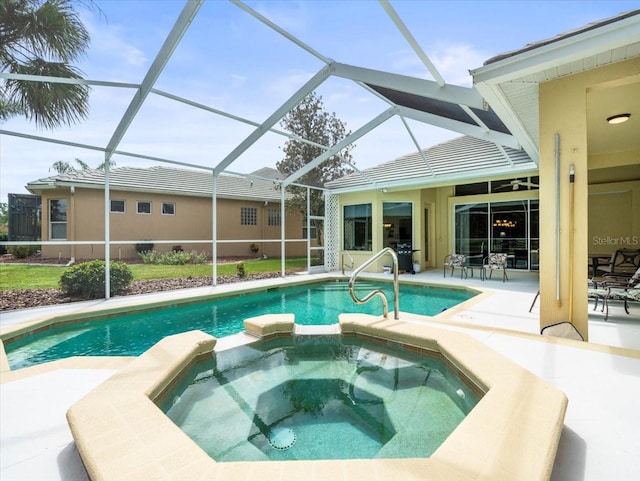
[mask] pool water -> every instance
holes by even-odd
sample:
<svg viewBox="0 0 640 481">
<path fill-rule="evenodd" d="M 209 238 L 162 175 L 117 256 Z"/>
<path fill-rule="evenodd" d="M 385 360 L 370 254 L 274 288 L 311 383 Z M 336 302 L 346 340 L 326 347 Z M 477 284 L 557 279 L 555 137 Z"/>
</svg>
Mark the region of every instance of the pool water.
<svg viewBox="0 0 640 481">
<path fill-rule="evenodd" d="M 388 346 L 335 336 L 331 337 L 299 337 L 261 342 L 217 353 L 214 358 L 196 364 L 170 393 L 165 394 L 158 404 L 168 417 L 217 462 L 281 460 L 402 458 L 430 456 L 459 424 L 478 401 L 477 397 L 439 361 Z"/>
<path fill-rule="evenodd" d="M 295 313 L 295 323 L 324 325 L 337 323 L 339 314 L 345 312 L 358 312 L 382 315 L 382 303 L 378 296 L 365 305 L 356 305 L 349 296 L 347 283 L 342 281 L 328 281 L 269 290 L 201 302 L 180 304 L 153 310 L 145 310 L 125 315 L 58 326 L 5 343 L 5 348 L 12 370 L 72 356 L 137 356 L 168 335 L 198 329 L 217 337 L 232 335 L 242 331 L 244 319 L 270 313 Z M 400 284 L 400 311 L 426 315 L 433 315 L 472 297 L 475 293 L 467 291 Z M 361 282 L 356 285 L 356 292 L 362 297 L 375 288 L 381 288 L 387 295 L 391 311 L 393 307 L 393 291 L 391 283 L 381 282 L 377 283 Z"/>
</svg>

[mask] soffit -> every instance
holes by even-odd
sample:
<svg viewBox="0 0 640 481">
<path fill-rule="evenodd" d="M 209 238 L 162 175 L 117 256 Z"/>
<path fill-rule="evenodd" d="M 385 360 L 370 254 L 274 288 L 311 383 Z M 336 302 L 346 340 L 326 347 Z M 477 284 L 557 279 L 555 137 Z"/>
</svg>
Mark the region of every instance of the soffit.
<svg viewBox="0 0 640 481">
<path fill-rule="evenodd" d="M 539 151 L 539 130 L 538 87 L 540 83 L 584 72 L 588 70 L 631 59 L 640 58 L 640 9 L 543 41 L 529 45 L 523 49 L 496 57 L 487 61 L 483 67 L 471 71 L 475 86 L 494 108 L 500 117 L 519 140 L 530 155 L 537 162 Z M 590 138 L 589 152 L 604 152 L 608 149 L 629 150 L 637 147 L 635 136 L 611 139 L 603 129 L 595 109 L 589 109 L 588 125 Z M 627 94 L 632 95 L 628 99 L 639 96 L 637 89 L 634 94 L 630 85 L 614 93 L 595 93 L 592 100 L 595 105 L 603 106 L 613 97 L 623 98 Z M 595 99 L 602 94 L 602 100 Z"/>
</svg>

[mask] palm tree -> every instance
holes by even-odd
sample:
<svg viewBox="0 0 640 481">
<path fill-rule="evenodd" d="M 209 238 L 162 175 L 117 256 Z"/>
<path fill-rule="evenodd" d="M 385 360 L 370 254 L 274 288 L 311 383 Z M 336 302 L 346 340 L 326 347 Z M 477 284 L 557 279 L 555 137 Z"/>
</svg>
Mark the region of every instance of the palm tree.
<svg viewBox="0 0 640 481">
<path fill-rule="evenodd" d="M 77 60 L 89 46 L 89 35 L 72 6 L 73 0 L 0 0 L 0 67 L 3 72 L 41 76 L 48 76 L 81 79 L 81 72 L 69 63 Z M 23 115 L 29 120 L 33 120 L 38 127 L 49 128 L 73 124 L 88 116 L 89 87 L 84 85 L 5 79 L 0 79 L 0 121 L 16 115 Z"/>
<path fill-rule="evenodd" d="M 88 164 L 79 158 L 74 159 L 78 166 L 78 167 L 73 166 L 72 164 L 67 161 L 57 161 L 49 168 L 50 172 L 52 169 L 59 174 L 63 174 L 81 171 L 86 170 L 90 170 L 91 168 Z M 95 170 L 104 171 L 107 163 L 106 161 L 98 165 Z M 111 168 L 116 166 L 115 161 L 108 161 L 110 169 Z"/>
</svg>

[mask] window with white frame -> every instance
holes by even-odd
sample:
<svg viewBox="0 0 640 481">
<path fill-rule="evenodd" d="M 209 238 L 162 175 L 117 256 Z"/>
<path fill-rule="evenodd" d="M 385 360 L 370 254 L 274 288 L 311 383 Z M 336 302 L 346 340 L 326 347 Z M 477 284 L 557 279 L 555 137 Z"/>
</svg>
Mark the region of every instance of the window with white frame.
<svg viewBox="0 0 640 481">
<path fill-rule="evenodd" d="M 268 225 L 271 226 L 280 226 L 281 224 L 281 218 L 280 214 L 281 214 L 279 209 L 269 209 L 268 212 Z"/>
<path fill-rule="evenodd" d="M 161 206 L 161 211 L 162 215 L 175 215 L 175 203 L 169 202 L 163 202 Z"/>
<path fill-rule="evenodd" d="M 372 206 L 369 202 L 365 204 L 347 205 L 343 206 L 343 246 L 345 250 L 371 250 L 372 246 Z"/>
<path fill-rule="evenodd" d="M 149 201 L 137 201 L 137 213 L 139 214 L 150 215 L 152 212 L 152 203 Z"/>
<path fill-rule="evenodd" d="M 51 240 L 66 240 L 67 236 L 67 199 L 51 199 L 49 202 L 49 236 Z"/>
<path fill-rule="evenodd" d="M 241 225 L 257 225 L 257 208 L 253 207 L 241 207 L 241 217 L 240 221 Z"/>
<path fill-rule="evenodd" d="M 111 200 L 110 203 L 110 212 L 113 213 L 125 213 L 126 211 L 126 201 L 124 200 Z"/>
</svg>

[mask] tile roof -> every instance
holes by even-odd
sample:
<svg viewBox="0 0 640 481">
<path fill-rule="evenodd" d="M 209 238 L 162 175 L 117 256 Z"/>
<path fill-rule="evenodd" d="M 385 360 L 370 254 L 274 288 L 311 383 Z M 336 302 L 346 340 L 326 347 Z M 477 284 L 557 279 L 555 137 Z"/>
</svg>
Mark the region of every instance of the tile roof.
<svg viewBox="0 0 640 481">
<path fill-rule="evenodd" d="M 622 13 L 616 16 L 601 20 L 596 21 L 567 32 L 562 33 L 550 38 L 530 43 L 519 49 L 503 53 L 495 56 L 485 61 L 483 65 L 488 65 L 505 59 L 511 57 L 536 49 L 555 42 L 558 42 L 567 38 L 605 26 L 636 15 L 640 15 L 640 9 L 637 9 Z"/>
<path fill-rule="evenodd" d="M 502 169 L 506 174 L 511 170 L 536 170 L 537 166 L 523 150 L 517 150 L 506 147 L 499 147 L 492 142 L 468 136 L 463 136 L 423 150 L 424 160 L 420 152 L 415 152 L 385 163 L 349 175 L 328 183 L 326 187 L 332 190 L 353 188 L 359 190 L 365 187 L 375 188 L 387 185 L 413 185 L 439 182 L 446 178 L 479 177 L 487 173 L 498 174 Z"/>
<path fill-rule="evenodd" d="M 111 169 L 109 177 L 111 190 L 166 193 L 190 196 L 210 197 L 212 193 L 212 176 L 210 172 L 182 169 L 160 166 L 147 168 L 119 167 Z M 219 198 L 279 201 L 281 197 L 280 190 L 276 188 L 275 182 L 257 178 L 250 178 L 237 175 L 222 174 L 218 176 L 217 191 Z M 66 174 L 60 174 L 27 183 L 27 188 L 31 191 L 51 188 L 57 186 L 67 186 L 74 185 L 80 187 L 102 189 L 105 182 L 105 175 L 102 171 L 90 169 Z M 276 179 L 275 175 L 272 171 L 268 177 Z M 259 172 L 270 173 L 261 168 Z"/>
</svg>

